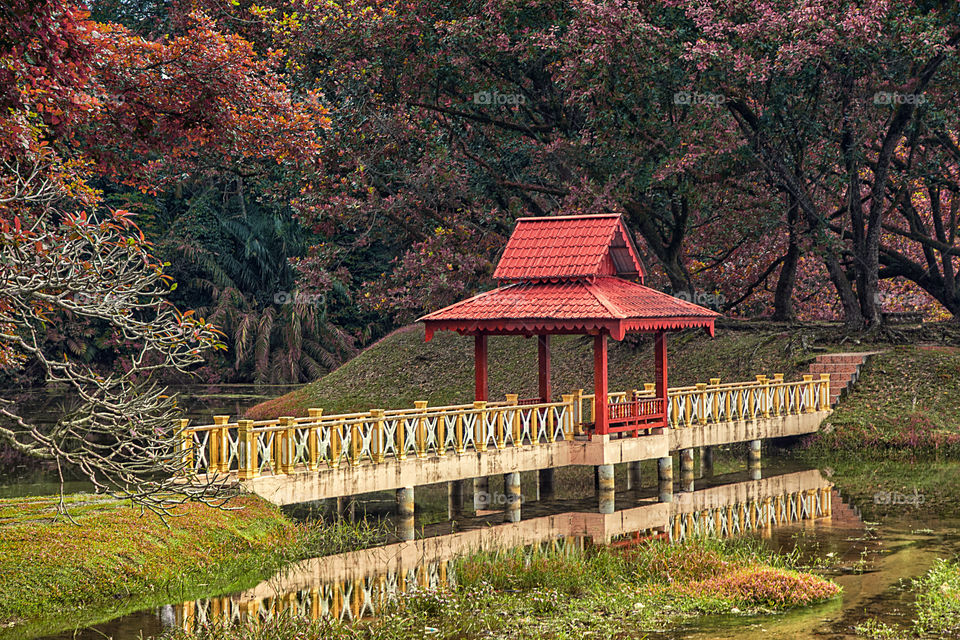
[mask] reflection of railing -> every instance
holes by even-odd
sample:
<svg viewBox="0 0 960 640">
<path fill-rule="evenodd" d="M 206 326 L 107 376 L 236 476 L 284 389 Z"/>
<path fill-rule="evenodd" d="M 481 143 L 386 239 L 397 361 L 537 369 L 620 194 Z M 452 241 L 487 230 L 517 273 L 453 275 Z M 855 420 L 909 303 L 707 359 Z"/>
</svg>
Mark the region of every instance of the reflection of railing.
<svg viewBox="0 0 960 640">
<path fill-rule="evenodd" d="M 241 420 L 232 423 L 227 416 L 215 416 L 213 425 L 189 426 L 185 420 L 179 424 L 186 467 L 197 474 L 237 472 L 242 480 L 266 473 L 283 474 L 349 465 L 382 463 L 388 458 L 401 460 L 492 449 L 542 445 L 569 439 L 595 421 L 594 396 L 578 390 L 556 402 L 542 402 L 509 394 L 505 401 L 434 407 L 420 400 L 414 408 L 331 415 L 323 415 L 322 409 L 310 409 L 308 416 L 259 421 Z M 785 382 L 779 373 L 772 380 L 760 375 L 755 381 L 721 384 L 718 378 L 706 384 L 668 389 L 665 426 L 683 428 L 715 422 L 756 419 L 808 413 L 829 408 L 829 374 L 821 374 L 819 381 L 806 374 L 800 382 Z M 607 397 L 611 431 L 636 431 L 664 425 L 663 410 L 652 383 L 642 389 L 613 393 Z M 584 420 L 584 406 L 589 407 L 589 420 Z"/>
<path fill-rule="evenodd" d="M 417 402 L 414 409 L 369 412 L 323 416 L 322 410 L 310 410 L 310 416 L 298 418 L 284 417 L 269 421 L 240 420 L 231 424 L 225 416 L 216 417 L 213 425 L 191 427 L 181 422 L 182 444 L 189 469 L 198 474 L 237 472 L 242 480 L 265 473 L 286 474 L 306 470 L 310 471 L 342 465 L 378 464 L 387 459 L 423 458 L 448 454 L 548 444 L 573 437 L 573 396 L 563 396 L 563 401 L 521 405 L 514 394 L 505 402 L 476 402 L 471 405 L 428 407 L 426 402 Z"/>
<path fill-rule="evenodd" d="M 789 494 L 782 494 L 699 511 L 671 515 L 668 531 L 669 539 L 679 541 L 692 536 L 726 537 L 748 532 L 768 530 L 771 526 L 780 526 L 830 516 L 832 512 L 831 497 L 832 484 L 817 488 L 812 488 Z"/>
<path fill-rule="evenodd" d="M 307 619 L 332 618 L 344 621 L 355 621 L 376 616 L 386 602 L 415 590 L 439 590 L 456 587 L 456 558 L 436 561 L 420 561 L 414 566 L 402 567 L 388 566 L 374 575 L 347 576 L 288 592 L 253 598 L 235 597 L 219 597 L 188 601 L 177 607 L 177 624 L 185 630 L 191 631 L 206 627 L 217 627 L 245 622 L 265 622 L 283 615 L 291 615 Z M 528 559 L 544 555 L 564 555 L 583 548 L 584 538 L 559 538 L 523 546 L 523 554 Z"/>
<path fill-rule="evenodd" d="M 238 595 L 188 601 L 176 608 L 178 624 L 186 630 L 244 622 L 264 622 L 281 615 L 293 615 L 314 620 L 323 617 L 352 621 L 377 616 L 386 601 L 413 590 L 436 590 L 457 586 L 457 559 L 481 549 L 491 549 L 490 540 L 500 541 L 495 526 L 490 528 L 487 538 L 472 537 L 476 546 L 464 548 L 457 541 L 460 536 L 472 535 L 477 532 L 452 533 L 442 544 L 425 545 L 413 553 L 392 550 L 366 557 L 373 549 L 314 559 L 319 565 L 298 571 L 296 567 Z M 702 490 L 707 508 L 697 509 L 680 501 L 671 503 L 669 512 L 658 511 L 664 518 L 655 522 L 646 518 L 628 517 L 618 522 L 645 522 L 649 528 L 636 531 L 621 531 L 609 542 L 616 547 L 635 545 L 653 539 L 665 539 L 677 542 L 693 537 L 731 537 L 752 532 L 771 532 L 772 528 L 832 516 L 831 485 L 814 472 L 789 474 L 794 480 L 782 483 L 775 477 L 759 481 L 770 485 L 771 491 L 762 489 L 756 494 L 739 493 L 736 484 L 727 487 L 738 498 L 716 500 L 721 486 Z M 519 545 L 526 559 L 547 555 L 563 555 L 580 551 L 597 540 L 582 536 L 585 527 L 573 523 L 573 518 L 546 518 L 543 523 L 528 527 L 529 532 L 538 538 Z M 627 511 L 656 510 L 660 505 L 650 504 Z M 794 490 L 784 489 L 783 484 L 804 487 Z M 503 553 L 514 553 L 517 548 L 504 548 Z M 501 526 L 517 528 L 521 524 L 515 523 Z M 368 558 L 378 558 L 379 562 L 371 563 Z M 599 514 L 589 514 L 599 519 L 605 517 Z"/>
</svg>

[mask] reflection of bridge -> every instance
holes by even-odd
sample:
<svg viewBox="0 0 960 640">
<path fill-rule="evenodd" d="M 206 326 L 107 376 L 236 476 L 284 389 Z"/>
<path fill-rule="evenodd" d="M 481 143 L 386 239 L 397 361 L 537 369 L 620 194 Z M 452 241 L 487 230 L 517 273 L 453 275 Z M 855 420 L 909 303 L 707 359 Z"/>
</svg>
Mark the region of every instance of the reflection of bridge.
<svg viewBox="0 0 960 640">
<path fill-rule="evenodd" d="M 768 535 L 774 526 L 824 519 L 831 516 L 831 484 L 817 471 L 802 471 L 759 480 L 746 481 L 679 494 L 672 503 L 651 502 L 613 513 L 567 513 L 535 518 L 304 561 L 251 589 L 233 596 L 186 602 L 177 609 L 178 623 L 187 629 L 205 623 L 269 618 L 289 609 L 309 618 L 328 616 L 349 620 L 374 615 L 385 598 L 417 588 L 436 588 L 455 583 L 454 559 L 479 551 L 526 547 L 526 553 L 560 552 L 594 542 L 606 543 L 625 536 L 636 538 L 659 534 L 676 541 L 694 535 L 727 537 L 753 531 Z"/>
<path fill-rule="evenodd" d="M 322 410 L 312 409 L 307 417 L 282 417 L 276 420 L 231 422 L 228 416 L 216 416 L 214 425 L 194 426 L 181 422 L 183 450 L 189 468 L 200 477 L 228 473 L 247 489 L 279 505 L 378 491 L 572 465 L 607 465 L 658 458 L 665 467 L 671 452 L 682 451 L 681 461 L 692 465 L 692 448 L 750 441 L 759 455 L 759 440 L 814 432 L 829 413 L 829 375 L 787 383 L 779 373 L 771 379 L 761 375 L 751 382 L 721 384 L 719 379 L 694 386 L 669 389 L 666 426 L 624 434 L 584 435 L 584 425 L 592 425 L 596 413 L 595 396 L 578 392 L 562 396 L 561 402 L 520 401 L 515 394 L 500 402 L 476 402 L 470 405 L 431 407 L 419 401 L 415 408 L 323 416 Z M 629 406 L 653 398 L 656 392 L 652 383 L 643 389 L 609 394 L 608 407 Z"/>
</svg>

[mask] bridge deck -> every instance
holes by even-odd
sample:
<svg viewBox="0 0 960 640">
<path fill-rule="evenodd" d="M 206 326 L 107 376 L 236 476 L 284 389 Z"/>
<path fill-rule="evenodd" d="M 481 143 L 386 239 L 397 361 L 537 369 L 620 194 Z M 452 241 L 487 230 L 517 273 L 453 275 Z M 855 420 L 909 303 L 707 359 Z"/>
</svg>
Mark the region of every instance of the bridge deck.
<svg viewBox="0 0 960 640">
<path fill-rule="evenodd" d="M 504 402 L 430 408 L 424 401 L 412 409 L 323 416 L 320 410 L 311 410 L 308 417 L 230 423 L 226 416 L 218 417 L 214 425 L 181 428 L 184 456 L 193 478 L 203 479 L 227 473 L 244 488 L 280 505 L 508 473 L 577 465 L 604 465 L 667 457 L 671 451 L 816 432 L 829 413 L 829 376 L 786 383 L 779 375 L 769 380 L 760 375 L 755 382 L 700 385 L 669 390 L 667 427 L 648 430 L 641 435 L 585 435 L 583 430 L 592 420 L 594 397 L 579 392 L 563 396 L 562 402 L 521 404 L 515 395 Z M 654 390 L 648 388 L 611 394 L 608 402 L 620 403 L 649 396 Z"/>
</svg>

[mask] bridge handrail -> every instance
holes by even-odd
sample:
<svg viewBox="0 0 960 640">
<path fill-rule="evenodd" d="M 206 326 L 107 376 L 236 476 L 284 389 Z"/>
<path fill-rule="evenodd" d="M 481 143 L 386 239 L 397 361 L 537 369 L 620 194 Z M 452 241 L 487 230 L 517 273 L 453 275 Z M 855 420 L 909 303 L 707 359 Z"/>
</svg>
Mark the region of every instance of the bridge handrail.
<svg viewBox="0 0 960 640">
<path fill-rule="evenodd" d="M 579 391 L 561 396 L 563 401 L 522 404 L 517 394 L 508 394 L 505 401 L 431 407 L 424 401 L 417 401 L 414 408 L 323 415 L 321 409 L 311 409 L 308 416 L 282 417 L 275 420 L 230 422 L 228 416 L 215 416 L 213 425 L 190 426 L 187 420 L 181 420 L 178 427 L 185 464 L 194 474 L 238 472 L 242 479 L 253 477 L 271 467 L 274 473 L 293 473 L 295 468 L 319 469 L 322 464 L 332 468 L 342 464 L 381 463 L 388 457 L 404 460 L 408 455 L 420 458 L 496 448 L 535 446 L 571 439 L 584 426 L 584 403 L 589 403 L 592 423 L 594 395 Z M 666 411 L 668 427 L 681 428 L 721 421 L 749 420 L 807 413 L 829 408 L 829 374 L 821 374 L 819 381 L 806 374 L 801 381 L 786 382 L 779 373 L 772 379 L 759 375 L 755 381 L 720 384 L 719 379 L 689 387 L 669 388 Z M 607 402 L 619 403 L 652 398 L 651 384 L 642 389 L 610 393 Z"/>
</svg>

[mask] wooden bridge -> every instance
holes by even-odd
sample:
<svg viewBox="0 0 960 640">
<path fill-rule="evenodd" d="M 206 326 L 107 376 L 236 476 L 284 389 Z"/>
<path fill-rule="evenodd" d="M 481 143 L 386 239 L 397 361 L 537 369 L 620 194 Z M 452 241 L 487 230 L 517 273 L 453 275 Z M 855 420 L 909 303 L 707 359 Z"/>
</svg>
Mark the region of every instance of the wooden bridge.
<svg viewBox="0 0 960 640">
<path fill-rule="evenodd" d="M 523 547 L 526 555 L 563 554 L 594 544 L 628 545 L 653 536 L 680 542 L 690 536 L 729 537 L 752 532 L 769 535 L 775 527 L 829 522 L 832 512 L 832 485 L 817 470 L 784 474 L 755 481 L 734 482 L 679 495 L 671 505 L 653 500 L 612 514 L 570 512 L 511 522 L 303 561 L 250 589 L 235 595 L 189 601 L 175 607 L 176 623 L 187 631 L 206 625 L 268 620 L 286 612 L 312 619 L 331 617 L 346 621 L 374 616 L 386 600 L 414 588 L 440 589 L 456 585 L 456 560 L 472 553 Z"/>
<path fill-rule="evenodd" d="M 636 421 L 630 430 L 600 434 L 591 430 L 597 411 L 595 396 L 578 391 L 563 395 L 559 402 L 521 401 L 516 394 L 497 402 L 478 401 L 468 405 L 430 407 L 427 402 L 417 402 L 413 408 L 324 415 L 322 409 L 310 409 L 307 416 L 255 421 L 216 416 L 212 425 L 191 426 L 184 420 L 178 425 L 188 475 L 199 481 L 226 474 L 246 489 L 280 505 L 475 478 L 576 465 L 595 465 L 605 469 L 614 464 L 659 459 L 661 480 L 672 480 L 671 452 L 681 451 L 681 464 L 693 471 L 693 450 L 737 442 L 752 442 L 759 462 L 759 440 L 813 433 L 830 413 L 830 375 L 787 382 L 778 373 L 771 378 L 759 374 L 754 381 L 726 383 L 714 378 L 708 383 L 668 389 L 665 426 L 650 426 Z M 656 397 L 656 385 L 646 384 L 643 389 L 608 394 L 606 414 L 615 417 Z"/>
</svg>

